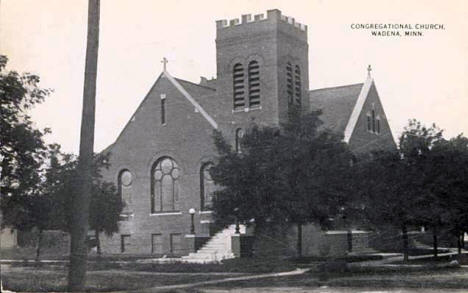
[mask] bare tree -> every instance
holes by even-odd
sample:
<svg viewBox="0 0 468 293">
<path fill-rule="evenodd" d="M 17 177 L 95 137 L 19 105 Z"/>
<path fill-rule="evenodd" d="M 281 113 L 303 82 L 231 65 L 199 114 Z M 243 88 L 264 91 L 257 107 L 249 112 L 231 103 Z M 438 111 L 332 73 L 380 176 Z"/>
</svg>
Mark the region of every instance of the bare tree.
<svg viewBox="0 0 468 293">
<path fill-rule="evenodd" d="M 86 59 L 83 98 L 83 104 L 80 143 L 79 163 L 78 167 L 79 173 L 80 189 L 73 193 L 73 211 L 71 215 L 71 227 L 70 231 L 71 235 L 70 260 L 68 279 L 68 291 L 84 291 L 87 262 L 87 239 L 90 195 L 92 190 L 92 172 L 94 140 L 96 83 L 99 40 L 99 26 L 100 0 L 89 0 L 88 7 L 88 18 L 87 41 Z"/>
</svg>

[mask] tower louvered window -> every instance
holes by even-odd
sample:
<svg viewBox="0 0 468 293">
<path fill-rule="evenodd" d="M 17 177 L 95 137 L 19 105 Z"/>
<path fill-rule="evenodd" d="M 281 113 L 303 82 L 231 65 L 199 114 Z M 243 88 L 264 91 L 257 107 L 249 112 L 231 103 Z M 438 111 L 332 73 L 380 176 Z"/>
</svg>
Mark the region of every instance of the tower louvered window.
<svg viewBox="0 0 468 293">
<path fill-rule="evenodd" d="M 243 64 L 238 63 L 234 65 L 233 70 L 233 106 L 234 110 L 242 108 L 245 106 L 245 99 L 244 78 L 244 69 L 242 65 Z"/>
<path fill-rule="evenodd" d="M 248 75 L 249 97 L 249 108 L 261 106 L 260 105 L 260 69 L 259 64 L 258 62 L 254 60 L 249 63 L 248 68 Z"/>
<path fill-rule="evenodd" d="M 286 66 L 286 80 L 288 104 L 291 105 L 293 102 L 293 80 L 292 67 L 291 63 L 288 62 Z"/>
<path fill-rule="evenodd" d="M 300 68 L 297 64 L 295 67 L 295 79 L 294 77 L 295 83 L 295 102 L 297 105 L 301 105 L 302 86 L 301 83 L 301 73 Z"/>
</svg>

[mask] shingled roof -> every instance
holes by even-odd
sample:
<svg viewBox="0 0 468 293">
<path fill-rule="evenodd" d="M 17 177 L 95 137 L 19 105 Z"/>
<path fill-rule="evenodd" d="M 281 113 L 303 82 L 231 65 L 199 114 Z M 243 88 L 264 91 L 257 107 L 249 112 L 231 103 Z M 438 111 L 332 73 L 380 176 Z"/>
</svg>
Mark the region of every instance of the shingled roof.
<svg viewBox="0 0 468 293">
<path fill-rule="evenodd" d="M 311 110 L 322 110 L 322 114 L 319 118 L 324 122 L 323 127 L 324 127 L 340 134 L 344 133 L 345 129 L 363 86 L 363 82 L 358 84 L 354 84 L 328 88 L 317 89 L 309 91 L 310 105 Z"/>
<path fill-rule="evenodd" d="M 219 99 L 217 99 L 216 90 L 214 88 L 204 85 L 197 84 L 189 81 L 178 78 L 175 78 L 193 98 L 195 100 L 206 110 L 208 114 L 216 120 L 222 106 Z"/>
<path fill-rule="evenodd" d="M 201 96 L 211 94 L 217 90 L 211 87 L 202 85 L 178 78 L 175 77 L 175 81 L 176 79 L 187 91 L 196 96 Z"/>
<path fill-rule="evenodd" d="M 323 127 L 338 133 L 343 134 L 348 123 L 362 89 L 363 83 L 354 84 L 313 90 L 309 91 L 310 105 L 312 110 L 322 110 L 322 114 L 319 118 L 324 122 Z M 209 113 L 215 117 L 219 109 L 219 101 L 216 97 L 216 90 L 210 87 L 190 82 L 179 78 L 175 78 Z"/>
</svg>

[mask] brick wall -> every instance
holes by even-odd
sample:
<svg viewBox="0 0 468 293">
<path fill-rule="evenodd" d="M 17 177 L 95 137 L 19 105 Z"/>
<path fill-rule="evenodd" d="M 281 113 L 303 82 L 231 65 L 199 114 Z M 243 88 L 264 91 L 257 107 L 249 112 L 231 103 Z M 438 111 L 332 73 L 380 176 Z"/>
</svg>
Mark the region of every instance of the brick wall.
<svg viewBox="0 0 468 293">
<path fill-rule="evenodd" d="M 386 116 L 375 86 L 373 83 L 369 91 L 367 99 L 359 116 L 358 121 L 350 139 L 349 145 L 352 151 L 357 154 L 367 153 L 372 150 L 383 149 L 389 150 L 390 149 L 396 149 L 396 145 Z M 367 114 L 371 112 L 374 109 L 376 117 L 380 116 L 380 133 L 376 133 L 368 131 L 367 120 Z"/>
<path fill-rule="evenodd" d="M 121 253 L 123 243 L 127 254 L 154 254 L 154 239 L 158 239 L 157 254 L 183 255 L 188 253 L 181 243 L 176 251 L 171 251 L 171 243 L 180 243 L 190 231 L 189 208 L 195 208 L 195 230 L 197 235 L 206 236 L 210 234 L 211 213 L 200 212 L 200 169 L 203 164 L 214 159 L 215 153 L 212 137 L 214 128 L 177 89 L 162 75 L 149 92 L 114 144 L 106 150 L 111 153 L 110 161 L 111 167 L 103 172 L 103 179 L 117 184 L 119 174 L 123 169 L 132 173 L 131 196 L 127 209 L 133 214 L 120 223 L 120 232 L 111 237 L 101 236 L 103 253 Z M 216 40 L 217 82 L 211 81 L 210 86 L 216 86 L 216 91 L 211 91 L 209 101 L 205 90 L 200 87 L 191 88 L 196 94 L 195 100 L 204 95 L 208 111 L 218 124 L 224 136 L 233 143 L 236 129 L 249 127 L 253 123 L 261 125 L 275 125 L 286 118 L 287 109 L 286 78 L 285 66 L 288 61 L 301 66 L 302 98 L 303 109 L 309 110 L 308 85 L 309 81 L 307 29 L 290 18 L 282 16 L 280 10 L 269 10 L 265 18 L 257 17 L 250 21 L 246 15 L 239 21 L 228 24 L 222 21 L 217 21 Z M 373 86 L 350 141 L 350 147 L 357 152 L 367 152 L 370 148 L 394 146 L 392 135 L 376 91 Z M 155 163 L 162 157 L 171 157 L 180 168 L 179 187 L 179 198 L 176 203 L 176 210 L 167 213 L 151 213 L 151 171 Z M 243 63 L 245 70 L 251 60 L 259 61 L 260 68 L 261 109 L 251 109 L 247 106 L 240 111 L 233 111 L 233 91 L 232 68 L 238 62 Z M 284 249 L 283 254 L 296 254 L 297 229 L 293 227 L 287 231 L 276 231 L 256 236 L 264 238 L 255 250 L 265 252 Z M 303 233 L 303 249 L 310 254 L 318 253 L 323 236 L 317 231 L 317 227 L 307 225 Z M 366 113 L 373 108 L 381 118 L 381 134 L 367 132 Z M 161 120 L 161 94 L 165 94 L 165 125 Z"/>
<path fill-rule="evenodd" d="M 229 137 L 233 137 L 232 133 L 237 127 L 246 128 L 253 122 L 262 125 L 277 125 L 281 119 L 286 118 L 287 102 L 285 86 L 286 75 L 285 70 L 286 61 L 290 61 L 301 66 L 303 106 L 308 110 L 308 56 L 307 31 L 303 26 L 299 27 L 291 23 L 281 15 L 280 10 L 270 10 L 264 19 L 247 21 L 245 17 L 237 24 L 222 26 L 222 21 L 218 21 L 216 41 L 217 51 L 217 93 L 223 105 L 221 109 L 221 123 L 227 123 L 222 127 Z M 232 70 L 235 63 L 242 63 L 245 69 L 251 60 L 259 61 L 260 70 L 261 110 L 237 111 L 233 113 L 233 91 Z"/>
<path fill-rule="evenodd" d="M 133 214 L 128 220 L 120 222 L 120 232 L 112 237 L 102 237 L 102 248 L 105 253 L 120 253 L 122 235 L 129 235 L 125 249 L 125 253 L 131 254 L 138 253 L 151 254 L 152 234 L 162 234 L 163 253 L 170 253 L 170 240 L 171 234 L 180 234 L 182 238 L 190 231 L 190 216 L 187 211 L 191 208 L 196 208 L 195 221 L 195 229 L 197 233 L 208 234 L 210 214 L 200 212 L 200 168 L 203 163 L 213 159 L 214 153 L 214 147 L 212 141 L 213 128 L 201 114 L 195 111 L 194 107 L 166 78 L 161 77 L 152 88 L 113 146 L 108 150 L 111 154 L 110 161 L 111 167 L 107 170 L 103 170 L 104 180 L 117 183 L 119 172 L 124 169 L 129 170 L 132 174 L 132 198 L 131 203 L 128 207 Z M 151 174 L 152 167 L 158 159 L 166 156 L 171 157 L 180 168 L 178 209 L 169 213 L 151 213 L 150 197 L 151 193 Z M 161 124 L 161 94 L 166 94 L 166 125 Z M 186 254 L 182 250 L 174 254 L 178 255 Z"/>
</svg>

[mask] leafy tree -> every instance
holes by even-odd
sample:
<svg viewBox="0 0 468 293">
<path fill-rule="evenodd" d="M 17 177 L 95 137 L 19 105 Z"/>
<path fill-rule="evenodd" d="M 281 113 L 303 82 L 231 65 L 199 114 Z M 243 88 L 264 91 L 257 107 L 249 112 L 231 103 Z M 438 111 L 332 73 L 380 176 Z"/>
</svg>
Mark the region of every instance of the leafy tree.
<svg viewBox="0 0 468 293">
<path fill-rule="evenodd" d="M 61 201 L 57 200 L 57 193 L 61 190 L 63 175 L 72 159 L 72 155 L 65 155 L 60 152 L 60 146 L 56 144 L 47 145 L 47 150 L 45 153 L 39 175 L 39 181 L 30 193 L 25 194 L 21 196 L 8 196 L 3 199 L 3 206 L 5 209 L 6 219 L 14 223 L 6 222 L 10 225 L 21 231 L 28 231 L 37 230 L 36 251 L 36 261 L 39 260 L 42 242 L 43 231 L 50 229 L 63 229 L 64 225 L 64 206 Z M 64 161 L 68 162 L 65 165 Z"/>
<path fill-rule="evenodd" d="M 400 138 L 399 149 L 404 162 L 409 170 L 415 170 L 411 177 L 407 176 L 407 178 L 411 178 L 413 185 L 418 189 L 412 195 L 416 200 L 413 212 L 417 217 L 419 224 L 431 227 L 433 238 L 434 256 L 437 256 L 438 248 L 438 236 L 440 228 L 446 224 L 449 217 L 448 211 L 444 206 L 444 196 L 439 192 L 434 191 L 438 188 L 434 183 L 435 178 L 439 177 L 440 170 L 434 167 L 435 161 L 440 161 L 440 155 L 443 153 L 437 152 L 439 146 L 444 144 L 443 131 L 434 124 L 428 127 L 415 120 L 410 120 L 408 125 L 405 129 Z"/>
<path fill-rule="evenodd" d="M 448 141 L 443 138 L 443 131 L 436 126 L 426 127 L 416 120 L 410 120 L 409 124 L 401 135 L 398 152 L 383 152 L 374 154 L 373 159 L 362 162 L 356 166 L 359 181 L 363 183 L 359 189 L 366 207 L 365 214 L 370 221 L 375 224 L 392 225 L 401 228 L 403 237 L 405 260 L 407 260 L 408 239 L 407 230 L 408 225 L 422 225 L 432 227 L 434 256 L 437 256 L 439 231 L 442 227 L 451 229 L 458 238 L 466 228 L 468 201 L 466 197 L 467 192 L 468 156 L 467 139 L 461 136 Z"/>
<path fill-rule="evenodd" d="M 22 196 L 32 194 L 35 190 L 40 180 L 41 169 L 46 149 L 43 139 L 43 135 L 49 131 L 47 129 L 42 131 L 34 128 L 30 117 L 26 112 L 33 106 L 43 101 L 45 97 L 49 94 L 48 90 L 42 89 L 38 87 L 39 80 L 39 76 L 28 74 L 19 74 L 14 71 L 5 71 L 7 60 L 6 56 L 0 55 L 0 96 L 1 100 L 0 135 L 1 180 L 2 193 L 16 200 Z M 9 214 L 4 214 L 7 226 L 16 222 L 7 215 Z M 6 213 L 6 208 L 2 210 Z"/>
<path fill-rule="evenodd" d="M 303 116 L 292 112 L 289 121 L 280 127 L 260 127 L 253 125 L 242 139 L 241 144 L 242 153 L 235 152 L 219 132 L 214 137 L 219 156 L 217 164 L 209 170 L 214 181 L 221 188 L 216 194 L 213 208 L 218 222 L 232 223 L 236 217 L 244 223 L 254 218 L 257 232 L 265 227 L 273 227 L 277 225 L 297 224 L 300 238 L 301 225 L 312 222 L 325 223 L 328 218 L 337 214 L 346 202 L 348 172 L 352 156 L 347 147 L 340 137 L 326 130 L 318 131 L 320 124 L 319 111 Z M 301 252 L 299 237 L 297 252 Z"/>
<path fill-rule="evenodd" d="M 0 97 L 1 103 L 0 132 L 1 178 L 2 189 L 5 194 L 20 195 L 31 192 L 37 185 L 40 180 L 39 173 L 45 153 L 45 145 L 43 141 L 43 135 L 49 131 L 48 129 L 42 130 L 35 129 L 30 117 L 27 113 L 33 106 L 43 101 L 50 91 L 39 87 L 39 76 L 26 73 L 20 75 L 15 71 L 4 71 L 8 61 L 6 56 L 0 55 Z"/>
<path fill-rule="evenodd" d="M 458 252 L 461 253 L 462 242 L 462 236 L 468 229 L 468 146 L 468 139 L 460 135 L 449 140 L 442 140 L 431 149 L 430 158 L 430 163 L 428 165 L 426 173 L 428 177 L 426 184 L 431 194 L 433 194 L 439 204 L 440 218 L 442 223 L 449 228 L 453 235 L 457 237 Z M 436 254 L 436 246 L 434 250 Z"/>
<path fill-rule="evenodd" d="M 33 106 L 43 101 L 50 91 L 39 87 L 39 77 L 28 73 L 20 74 L 15 71 L 6 71 L 7 57 L 0 55 L 0 95 L 1 101 L 0 134 L 0 155 L 1 165 L 0 182 L 2 187 L 1 208 L 3 216 L 2 227 L 7 226 L 23 231 L 29 231 L 35 227 L 41 232 L 48 224 L 47 213 L 49 204 L 49 200 L 46 195 L 42 193 L 42 179 L 44 160 L 48 151 L 42 137 L 50 131 L 46 129 L 42 130 L 35 129 L 28 112 Z M 39 247 L 36 255 L 39 256 Z"/>
<path fill-rule="evenodd" d="M 69 196 L 72 191 L 69 183 L 72 177 L 71 174 L 75 172 L 77 165 L 76 155 L 64 153 L 61 150 L 59 145 L 55 144 L 49 147 L 49 164 L 46 173 L 44 185 L 46 186 L 45 191 L 53 198 L 50 218 L 53 219 L 50 224 L 50 228 L 69 232 L 69 214 L 71 211 L 71 196 Z"/>
<path fill-rule="evenodd" d="M 2 208 L 5 208 L 4 216 L 5 222 L 2 224 L 16 229 L 20 231 L 27 232 L 37 231 L 36 248 L 36 261 L 39 260 L 41 248 L 43 231 L 50 228 L 50 217 L 53 205 L 52 198 L 48 195 L 39 190 L 29 194 L 21 196 L 9 196 L 3 199 Z"/>
<path fill-rule="evenodd" d="M 389 225 L 401 230 L 402 234 L 403 249 L 405 262 L 408 258 L 408 226 L 415 223 L 418 219 L 415 213 L 417 198 L 414 196 L 419 194 L 419 175 L 417 170 L 407 165 L 398 152 L 383 151 L 375 153 L 372 158 L 358 163 L 353 167 L 360 201 L 363 206 L 362 213 L 365 217 L 373 226 L 380 227 Z"/>
<path fill-rule="evenodd" d="M 93 180 L 92 183 L 92 190 L 90 198 L 89 228 L 95 231 L 97 243 L 98 254 L 101 254 L 99 234 L 103 232 L 109 236 L 118 231 L 118 223 L 123 207 L 123 202 L 114 184 L 107 182 L 103 182 L 100 170 L 108 167 L 108 156 L 95 155 L 91 172 Z M 57 182 L 53 197 L 56 206 L 54 218 L 62 230 L 69 232 L 71 228 L 71 214 L 77 210 L 73 203 L 73 198 L 77 193 L 79 181 L 79 171 L 77 158 L 67 154 L 60 154 L 61 158 L 60 163 L 54 165 L 53 172 L 54 176 L 49 177 L 53 183 Z"/>
<path fill-rule="evenodd" d="M 91 198 L 89 223 L 90 229 L 95 231 L 95 234 L 97 246 L 97 251 L 98 255 L 101 255 L 100 237 L 99 238 L 100 233 L 104 233 L 110 236 L 111 235 L 119 231 L 118 221 L 120 220 L 120 216 L 123 208 L 123 202 L 115 187 L 112 183 L 98 181 L 93 184 L 93 190 Z"/>
<path fill-rule="evenodd" d="M 431 156 L 433 147 L 442 141 L 442 131 L 434 125 L 428 128 L 415 120 L 410 120 L 408 126 L 404 129 L 399 142 L 399 150 L 395 152 L 387 151 L 374 153 L 372 158 L 357 164 L 356 168 L 359 179 L 361 183 L 360 190 L 365 207 L 365 215 L 368 220 L 375 225 L 390 225 L 400 229 L 402 233 L 404 259 L 408 261 L 408 239 L 407 230 L 409 225 L 429 225 L 433 226 L 434 244 L 436 248 L 437 228 L 441 225 L 444 211 L 437 196 L 432 192 L 428 186 L 431 170 Z"/>
</svg>

